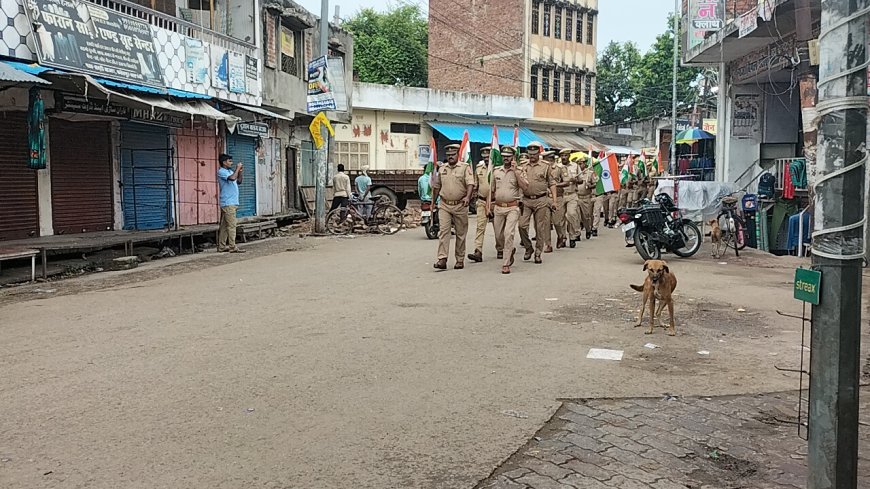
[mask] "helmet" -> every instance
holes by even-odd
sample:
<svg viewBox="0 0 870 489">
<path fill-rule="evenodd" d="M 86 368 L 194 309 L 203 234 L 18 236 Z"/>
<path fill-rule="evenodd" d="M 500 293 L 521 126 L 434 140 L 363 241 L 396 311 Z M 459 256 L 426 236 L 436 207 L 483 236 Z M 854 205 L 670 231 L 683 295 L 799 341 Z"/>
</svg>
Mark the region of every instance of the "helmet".
<svg viewBox="0 0 870 489">
<path fill-rule="evenodd" d="M 655 196 L 655 201 L 661 205 L 669 209 L 675 207 L 673 199 L 666 193 L 661 193 Z"/>
</svg>

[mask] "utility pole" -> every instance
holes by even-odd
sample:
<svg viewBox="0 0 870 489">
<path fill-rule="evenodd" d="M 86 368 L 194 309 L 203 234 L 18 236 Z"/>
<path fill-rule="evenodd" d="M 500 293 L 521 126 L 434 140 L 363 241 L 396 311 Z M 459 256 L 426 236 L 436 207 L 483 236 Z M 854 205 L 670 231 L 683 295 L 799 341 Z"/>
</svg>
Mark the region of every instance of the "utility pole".
<svg viewBox="0 0 870 489">
<path fill-rule="evenodd" d="M 808 489 L 857 489 L 860 328 L 862 286 L 864 195 L 868 106 L 867 89 L 867 17 L 870 7 L 865 0 L 822 0 L 820 46 L 820 74 L 818 111 L 819 123 L 817 157 L 814 167 L 809 169 L 809 182 L 814 188 L 813 268 L 821 272 L 820 304 L 813 307 L 812 316 L 808 442 Z"/>
<path fill-rule="evenodd" d="M 324 123 L 321 126 L 321 136 L 324 143 L 320 148 L 316 149 L 316 159 L 317 165 L 316 169 L 315 196 L 315 233 L 322 234 L 326 232 L 326 193 L 328 156 L 328 131 Z M 328 16 L 329 0 L 321 0 L 319 56 L 328 56 L 328 27 L 329 23 Z"/>
<path fill-rule="evenodd" d="M 672 128 L 671 143 L 669 165 L 669 170 L 671 174 L 675 174 L 676 166 L 677 108 L 677 80 L 679 60 L 679 21 L 680 17 L 679 0 L 674 0 L 674 26 L 673 24 L 674 35 L 673 52 L 674 50 L 673 65 L 672 98 Z"/>
</svg>

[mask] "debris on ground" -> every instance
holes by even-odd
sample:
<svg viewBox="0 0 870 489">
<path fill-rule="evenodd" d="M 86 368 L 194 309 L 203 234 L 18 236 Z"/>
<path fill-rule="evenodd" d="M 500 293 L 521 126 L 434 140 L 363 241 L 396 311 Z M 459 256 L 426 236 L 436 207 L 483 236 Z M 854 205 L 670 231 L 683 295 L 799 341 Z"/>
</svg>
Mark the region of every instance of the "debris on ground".
<svg viewBox="0 0 870 489">
<path fill-rule="evenodd" d="M 153 256 L 153 258 L 160 259 L 172 257 L 176 257 L 176 252 L 172 248 L 168 247 L 163 247 L 160 251 Z"/>
<path fill-rule="evenodd" d="M 586 357 L 588 359 L 610 360 L 615 361 L 621 361 L 623 357 L 624 352 L 621 350 L 601 349 L 597 348 L 591 348 L 588 353 Z"/>
<path fill-rule="evenodd" d="M 699 353 L 697 354 L 702 355 L 706 355 L 704 356 L 710 355 L 710 351 L 702 350 L 697 352 Z"/>
<path fill-rule="evenodd" d="M 504 415 L 521 419 L 526 419 L 529 417 L 527 413 L 521 411 L 509 410 L 505 410 L 501 412 Z"/>
<path fill-rule="evenodd" d="M 647 343 L 643 346 L 646 348 L 651 349 L 655 349 L 660 348 L 660 346 L 652 343 Z"/>
</svg>

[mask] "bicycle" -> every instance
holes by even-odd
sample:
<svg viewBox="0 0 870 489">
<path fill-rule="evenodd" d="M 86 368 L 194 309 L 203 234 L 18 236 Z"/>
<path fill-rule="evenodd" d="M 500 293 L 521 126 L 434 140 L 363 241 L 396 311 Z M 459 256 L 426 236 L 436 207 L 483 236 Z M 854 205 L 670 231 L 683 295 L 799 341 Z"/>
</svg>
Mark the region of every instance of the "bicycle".
<svg viewBox="0 0 870 489">
<path fill-rule="evenodd" d="M 397 207 L 382 199 L 382 196 L 371 196 L 371 202 L 360 202 L 355 194 L 346 207 L 340 207 L 329 212 L 326 217 L 326 228 L 333 235 L 351 234 L 358 228 L 366 228 L 370 233 L 372 229 L 381 234 L 390 235 L 396 234 L 404 225 L 404 213 Z M 371 214 L 367 218 L 361 210 L 364 206 L 371 207 Z"/>
<path fill-rule="evenodd" d="M 721 209 L 717 217 L 722 234 L 721 240 L 716 244 L 715 255 L 721 257 L 728 248 L 733 248 L 735 252 L 735 256 L 739 256 L 739 251 L 746 247 L 746 225 L 744 220 L 738 213 L 737 204 L 739 199 L 732 194 L 720 198 Z"/>
</svg>

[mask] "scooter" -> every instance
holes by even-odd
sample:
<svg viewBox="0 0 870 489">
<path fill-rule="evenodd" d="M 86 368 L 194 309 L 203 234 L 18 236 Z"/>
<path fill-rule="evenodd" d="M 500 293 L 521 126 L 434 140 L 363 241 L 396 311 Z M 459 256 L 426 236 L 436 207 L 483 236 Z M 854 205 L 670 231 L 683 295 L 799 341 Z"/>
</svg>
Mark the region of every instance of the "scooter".
<svg viewBox="0 0 870 489">
<path fill-rule="evenodd" d="M 438 212 L 433 213 L 431 201 L 423 201 L 421 204 L 421 226 L 423 227 L 428 239 L 436 239 L 439 233 Z"/>
</svg>

